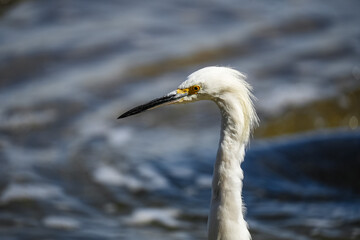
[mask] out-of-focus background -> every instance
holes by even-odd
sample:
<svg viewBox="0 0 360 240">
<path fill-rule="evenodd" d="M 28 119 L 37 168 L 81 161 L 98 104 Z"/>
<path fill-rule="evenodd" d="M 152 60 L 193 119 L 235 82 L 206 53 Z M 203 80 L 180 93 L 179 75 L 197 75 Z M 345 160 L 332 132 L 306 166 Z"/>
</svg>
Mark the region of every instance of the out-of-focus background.
<svg viewBox="0 0 360 240">
<path fill-rule="evenodd" d="M 27 0 L 20 1 L 0 0 L 0 236 L 1 240 L 54 239 L 164 239 L 185 240 L 206 239 L 206 224 L 210 198 L 211 175 L 219 136 L 219 113 L 214 103 L 206 102 L 160 108 L 121 121 L 116 119 L 123 111 L 173 90 L 193 71 L 208 65 L 230 66 L 246 73 L 257 98 L 256 107 L 261 120 L 260 126 L 255 132 L 243 166 L 245 174 L 244 197 L 248 209 L 246 217 L 254 240 L 270 239 L 321 240 L 360 239 L 360 11 L 359 0 L 253 1 L 199 1 L 185 0 L 165 1 Z"/>
</svg>

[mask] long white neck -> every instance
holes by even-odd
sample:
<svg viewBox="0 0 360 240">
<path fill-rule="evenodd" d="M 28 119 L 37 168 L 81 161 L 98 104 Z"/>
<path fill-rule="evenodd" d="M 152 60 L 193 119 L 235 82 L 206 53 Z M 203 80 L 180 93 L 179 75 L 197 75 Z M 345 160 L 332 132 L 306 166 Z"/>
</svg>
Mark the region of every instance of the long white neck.
<svg viewBox="0 0 360 240">
<path fill-rule="evenodd" d="M 251 124 L 246 117 L 244 106 L 236 96 L 229 94 L 215 100 L 221 111 L 222 118 L 221 135 L 218 152 L 213 174 L 211 206 L 208 224 L 208 240 L 249 240 L 251 237 L 245 220 L 243 214 L 244 207 L 242 201 L 242 188 L 243 172 L 240 165 L 244 159 L 245 151 L 245 147 L 249 138 L 251 128 Z"/>
</svg>

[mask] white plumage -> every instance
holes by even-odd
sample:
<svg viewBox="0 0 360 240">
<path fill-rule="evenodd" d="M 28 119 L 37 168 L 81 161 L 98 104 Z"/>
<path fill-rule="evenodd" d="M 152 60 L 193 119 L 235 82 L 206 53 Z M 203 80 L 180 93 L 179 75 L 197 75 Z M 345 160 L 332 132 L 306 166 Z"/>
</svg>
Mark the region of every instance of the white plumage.
<svg viewBox="0 0 360 240">
<path fill-rule="evenodd" d="M 224 67 L 206 67 L 195 72 L 174 91 L 161 98 L 156 99 L 148 103 L 132 109 L 119 117 L 122 118 L 139 113 L 148 109 L 152 109 L 165 104 L 186 103 L 201 100 L 211 100 L 215 102 L 220 109 L 222 118 L 221 123 L 221 133 L 218 151 L 214 169 L 212 187 L 212 194 L 210 212 L 208 220 L 208 240 L 247 240 L 251 239 L 247 224 L 244 218 L 244 206 L 242 200 L 242 188 L 243 172 L 240 165 L 244 158 L 246 146 L 253 128 L 258 122 L 258 118 L 253 105 L 250 85 L 245 80 L 245 76 L 239 72 L 233 69 Z"/>
</svg>

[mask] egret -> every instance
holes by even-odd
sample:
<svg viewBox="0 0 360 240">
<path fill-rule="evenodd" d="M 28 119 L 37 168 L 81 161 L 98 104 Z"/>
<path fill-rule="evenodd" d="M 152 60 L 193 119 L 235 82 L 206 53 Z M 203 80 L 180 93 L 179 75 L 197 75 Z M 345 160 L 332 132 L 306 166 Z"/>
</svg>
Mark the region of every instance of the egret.
<svg viewBox="0 0 360 240">
<path fill-rule="evenodd" d="M 218 67 L 213 66 L 203 68 L 193 73 L 175 90 L 161 97 L 134 108 L 122 114 L 119 118 L 124 118 L 151 109 L 164 105 L 182 103 L 187 103 L 202 100 L 211 100 L 215 102 L 220 109 L 221 115 L 221 132 L 218 150 L 213 172 L 212 189 L 210 211 L 208 221 L 208 240 L 247 240 L 251 239 L 247 223 L 244 218 L 244 214 L 245 209 L 242 198 L 242 188 L 243 172 L 241 167 L 245 154 L 245 149 L 250 137 L 252 129 L 258 124 L 258 118 L 253 103 L 252 87 L 245 80 L 246 77 L 238 71 L 227 67 Z"/>
</svg>

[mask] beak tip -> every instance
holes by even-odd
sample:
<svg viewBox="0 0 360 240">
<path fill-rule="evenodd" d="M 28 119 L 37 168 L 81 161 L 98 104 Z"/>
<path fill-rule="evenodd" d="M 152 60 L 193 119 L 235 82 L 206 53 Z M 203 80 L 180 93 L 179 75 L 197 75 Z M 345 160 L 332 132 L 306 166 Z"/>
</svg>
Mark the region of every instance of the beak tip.
<svg viewBox="0 0 360 240">
<path fill-rule="evenodd" d="M 171 103 L 173 101 L 178 99 L 183 96 L 175 93 L 175 91 L 168 94 L 163 97 L 155 99 L 147 103 L 134 108 L 124 113 L 117 118 L 118 119 L 120 119 L 137 114 L 145 111 L 151 109 L 153 109 L 159 106 L 163 105 L 167 103 Z"/>
</svg>

